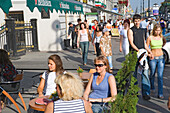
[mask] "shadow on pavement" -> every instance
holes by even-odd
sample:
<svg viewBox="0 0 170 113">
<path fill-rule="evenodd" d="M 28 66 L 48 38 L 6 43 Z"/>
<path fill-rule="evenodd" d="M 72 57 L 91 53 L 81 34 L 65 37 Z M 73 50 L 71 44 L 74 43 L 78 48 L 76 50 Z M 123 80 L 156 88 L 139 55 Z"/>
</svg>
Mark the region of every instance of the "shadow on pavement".
<svg viewBox="0 0 170 113">
<path fill-rule="evenodd" d="M 121 64 L 124 60 L 125 62 L 125 57 L 121 57 L 116 59 L 117 62 L 121 62 Z"/>
</svg>

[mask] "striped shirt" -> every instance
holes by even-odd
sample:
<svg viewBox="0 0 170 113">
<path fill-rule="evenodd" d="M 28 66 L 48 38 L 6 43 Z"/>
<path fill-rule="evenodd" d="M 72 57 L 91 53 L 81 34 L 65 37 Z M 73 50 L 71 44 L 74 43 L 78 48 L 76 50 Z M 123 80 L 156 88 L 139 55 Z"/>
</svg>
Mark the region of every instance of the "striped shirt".
<svg viewBox="0 0 170 113">
<path fill-rule="evenodd" d="M 77 100 L 66 101 L 60 100 L 54 101 L 54 113 L 85 113 L 84 103 L 83 100 L 79 99 Z"/>
</svg>

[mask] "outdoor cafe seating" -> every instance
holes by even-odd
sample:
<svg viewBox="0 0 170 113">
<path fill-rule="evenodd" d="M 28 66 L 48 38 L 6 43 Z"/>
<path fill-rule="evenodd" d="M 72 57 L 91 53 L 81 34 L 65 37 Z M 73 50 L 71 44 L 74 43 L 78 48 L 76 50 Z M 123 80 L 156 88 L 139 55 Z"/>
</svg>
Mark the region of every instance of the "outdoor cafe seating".
<svg viewBox="0 0 170 113">
<path fill-rule="evenodd" d="M 44 98 L 41 100 L 48 98 L 45 96 L 43 97 L 37 97 L 31 100 L 30 99 L 29 106 L 30 108 L 34 110 L 41 111 L 45 111 L 46 105 L 47 105 L 45 101 L 44 104 L 37 104 L 37 100 L 42 99 L 40 98 Z M 80 75 L 80 77 L 82 80 L 84 84 L 84 88 L 85 88 L 92 73 L 95 72 L 95 69 L 92 69 L 88 72 L 83 72 L 81 77 Z M 40 74 L 35 75 L 41 77 Z M 77 75 L 79 74 L 75 73 L 73 73 Z M 34 75 L 33 78 L 35 77 Z"/>
<path fill-rule="evenodd" d="M 9 104 L 9 100 L 14 104 L 17 109 L 19 113 L 21 113 L 21 112 L 17 104 L 16 105 L 16 101 L 9 95 L 12 94 L 18 94 L 19 98 L 20 96 L 21 101 L 23 104 L 24 110 L 27 111 L 27 109 L 23 98 L 20 92 L 20 84 L 22 80 L 23 76 L 23 73 L 19 74 L 17 74 L 16 79 L 15 77 L 14 81 L 2 82 L 0 84 L 0 94 L 4 93 L 3 94 L 8 98 L 4 98 L 7 100 L 7 103 L 4 103 L 8 105 Z"/>
</svg>

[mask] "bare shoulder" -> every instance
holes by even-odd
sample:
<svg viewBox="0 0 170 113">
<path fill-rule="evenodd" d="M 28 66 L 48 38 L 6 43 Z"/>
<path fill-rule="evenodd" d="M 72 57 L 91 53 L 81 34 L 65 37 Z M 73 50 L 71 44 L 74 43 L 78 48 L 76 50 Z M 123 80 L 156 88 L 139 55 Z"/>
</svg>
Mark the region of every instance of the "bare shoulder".
<svg viewBox="0 0 170 113">
<path fill-rule="evenodd" d="M 131 33 L 133 31 L 130 29 L 129 28 L 127 32 Z"/>
<path fill-rule="evenodd" d="M 115 79 L 114 75 L 110 75 L 112 76 L 109 76 L 109 80 L 114 81 L 112 80 L 116 80 Z"/>
<path fill-rule="evenodd" d="M 154 37 L 152 36 L 150 36 L 149 35 L 148 40 L 150 40 Z"/>
<path fill-rule="evenodd" d="M 133 35 L 133 31 L 130 29 L 128 29 L 127 34 L 129 35 Z"/>
</svg>

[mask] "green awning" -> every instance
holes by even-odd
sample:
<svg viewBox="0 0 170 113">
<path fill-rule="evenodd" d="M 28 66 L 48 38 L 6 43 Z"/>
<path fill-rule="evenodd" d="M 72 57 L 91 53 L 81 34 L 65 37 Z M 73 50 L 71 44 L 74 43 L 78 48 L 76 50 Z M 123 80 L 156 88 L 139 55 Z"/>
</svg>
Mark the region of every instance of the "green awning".
<svg viewBox="0 0 170 113">
<path fill-rule="evenodd" d="M 32 13 L 34 9 L 36 6 L 41 13 L 41 11 L 43 7 L 46 12 L 47 12 L 49 9 L 52 13 L 54 8 L 58 13 L 58 9 L 60 12 L 64 11 L 65 13 L 68 12 L 79 13 L 83 13 L 83 8 L 82 4 L 73 4 L 73 3 L 61 0 L 27 0 L 27 8 L 28 6 Z"/>
<path fill-rule="evenodd" d="M 10 7 L 12 7 L 12 5 L 11 0 L 0 0 L 0 7 L 3 11 L 3 12 L 8 14 L 9 12 Z"/>
</svg>

